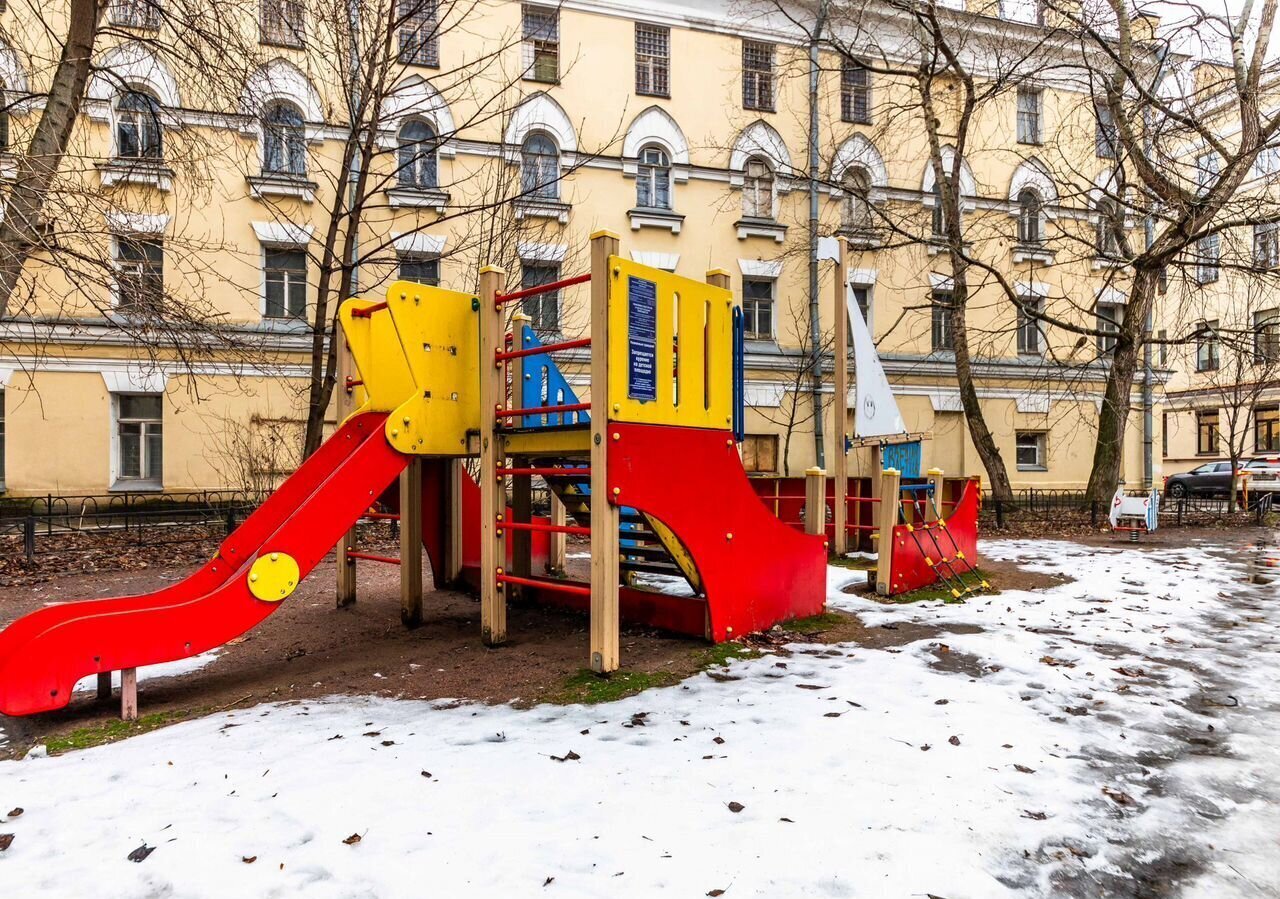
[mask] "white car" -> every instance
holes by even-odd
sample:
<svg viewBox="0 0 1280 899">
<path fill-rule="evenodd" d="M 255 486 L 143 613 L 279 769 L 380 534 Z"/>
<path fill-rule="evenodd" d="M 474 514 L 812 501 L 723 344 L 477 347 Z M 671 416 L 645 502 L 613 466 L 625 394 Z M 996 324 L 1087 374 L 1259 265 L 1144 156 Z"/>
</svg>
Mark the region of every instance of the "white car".
<svg viewBox="0 0 1280 899">
<path fill-rule="evenodd" d="M 1248 473 L 1248 486 L 1250 491 L 1269 492 L 1275 492 L 1280 491 L 1280 456 L 1253 458 L 1243 465 L 1243 471 Z"/>
</svg>

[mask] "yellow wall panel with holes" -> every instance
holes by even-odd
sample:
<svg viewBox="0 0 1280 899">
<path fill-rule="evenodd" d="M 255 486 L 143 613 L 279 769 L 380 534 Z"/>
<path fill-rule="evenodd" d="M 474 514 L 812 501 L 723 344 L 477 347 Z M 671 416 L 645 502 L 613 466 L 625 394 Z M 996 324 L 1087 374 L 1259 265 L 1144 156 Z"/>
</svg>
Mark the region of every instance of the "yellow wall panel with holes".
<svg viewBox="0 0 1280 899">
<path fill-rule="evenodd" d="M 412 396 L 416 389 L 412 373 L 394 323 L 386 310 L 376 311 L 367 316 L 354 314 L 377 305 L 373 300 L 352 299 L 343 303 L 339 311 L 340 323 L 365 392 L 364 402 L 357 408 L 356 413 L 374 411 L 390 413 Z M 338 389 L 345 389 L 345 385 L 338 385 Z"/>
<path fill-rule="evenodd" d="M 614 256 L 609 259 L 609 419 L 617 421 L 721 429 L 730 429 L 732 421 L 732 312 L 735 301 L 730 291 Z"/>
</svg>

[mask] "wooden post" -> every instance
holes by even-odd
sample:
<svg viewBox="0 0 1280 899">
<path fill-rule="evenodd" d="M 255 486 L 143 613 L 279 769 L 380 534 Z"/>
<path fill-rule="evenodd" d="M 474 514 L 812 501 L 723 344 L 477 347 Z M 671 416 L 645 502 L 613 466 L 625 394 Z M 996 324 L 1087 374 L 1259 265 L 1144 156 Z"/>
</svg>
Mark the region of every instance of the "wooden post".
<svg viewBox="0 0 1280 899">
<path fill-rule="evenodd" d="M 463 566 L 462 502 L 462 478 L 469 476 L 465 470 L 463 459 L 452 459 L 448 464 L 448 473 L 444 570 L 442 575 L 443 583 L 437 584 L 437 588 L 447 585 L 452 586 L 460 580 Z"/>
<path fill-rule="evenodd" d="M 549 550 L 547 564 L 547 573 L 562 577 L 566 570 L 566 534 L 561 532 L 552 532 L 549 536 Z M 556 526 L 564 526 L 567 522 L 567 511 L 563 502 L 556 493 L 549 490 L 550 502 L 550 515 L 551 523 Z"/>
<path fill-rule="evenodd" d="M 825 485 L 826 481 L 825 469 L 814 467 L 805 470 L 805 533 L 812 535 L 824 535 L 826 522 Z"/>
<path fill-rule="evenodd" d="M 497 430 L 497 410 L 505 402 L 506 392 L 503 368 L 494 357 L 503 345 L 504 314 L 495 297 L 505 282 L 505 270 L 487 265 L 480 271 L 480 351 L 481 463 L 480 478 L 481 500 L 481 617 L 482 639 L 487 646 L 499 645 L 506 640 L 506 590 L 495 578 L 502 572 L 506 559 L 504 536 L 505 529 L 499 528 L 506 509 L 505 479 L 497 476 L 496 469 L 505 463 L 505 442 Z"/>
<path fill-rule="evenodd" d="M 510 531 L 512 572 L 517 576 L 528 578 L 532 571 L 532 533 L 524 530 Z M 514 521 L 526 523 L 532 521 L 532 478 L 528 475 L 512 475 L 512 515 Z M 525 372 L 525 359 L 517 358 L 510 361 L 511 403 L 518 408 L 524 407 L 523 391 L 524 383 L 532 377 Z M 532 322 L 532 318 L 522 311 L 517 311 L 511 317 L 512 349 L 521 350 L 526 348 L 523 339 L 524 327 Z M 521 468 L 529 466 L 529 457 L 519 456 L 513 459 L 513 467 Z M 514 598 L 522 595 L 519 587 L 513 587 L 509 594 Z"/>
<path fill-rule="evenodd" d="M 833 376 L 835 399 L 833 406 L 833 442 L 831 450 L 834 473 L 833 521 L 834 525 L 834 538 L 831 549 L 835 556 L 843 558 L 848 550 L 848 499 L 848 459 L 846 447 L 848 408 L 848 327 L 846 244 L 844 239 L 840 237 L 835 268 L 834 309 L 835 346 Z"/>
<path fill-rule="evenodd" d="M 944 488 L 944 475 L 942 470 L 937 468 L 930 468 L 926 475 L 928 483 L 932 486 L 931 497 L 926 497 L 924 516 L 926 522 L 936 521 L 940 516 L 945 518 L 945 512 L 943 512 Z"/>
<path fill-rule="evenodd" d="M 421 625 L 423 620 L 422 531 L 422 492 L 423 460 L 419 457 L 413 457 L 400 477 L 400 548 L 401 616 L 403 626 L 415 628 Z"/>
<path fill-rule="evenodd" d="M 357 583 L 356 560 L 349 558 L 348 553 L 354 549 L 357 543 L 357 528 L 354 524 L 339 540 L 336 549 L 336 604 L 339 609 L 357 602 Z M 335 395 L 336 416 L 340 423 L 356 409 L 355 388 L 347 389 L 347 379 L 357 377 L 353 356 L 342 332 L 339 328 L 334 339 L 339 341 Z"/>
<path fill-rule="evenodd" d="M 613 439 L 609 427 L 610 372 L 609 335 L 610 292 L 615 281 L 609 258 L 619 253 L 619 236 L 607 231 L 598 231 L 591 237 L 591 390 L 591 586 L 590 609 L 590 664 L 593 671 L 604 674 L 619 668 L 619 549 L 620 509 L 612 492 L 607 469 L 608 444 Z M 627 335 L 617 335 L 617 340 L 625 340 Z M 621 299 L 621 286 L 619 282 L 619 303 Z"/>
<path fill-rule="evenodd" d="M 121 671 L 121 718 L 126 721 L 136 721 L 138 717 L 137 674 L 136 668 L 126 668 Z"/>
<path fill-rule="evenodd" d="M 877 554 L 877 593 L 881 595 L 889 595 L 891 587 L 893 540 L 893 530 L 898 521 L 899 506 L 901 499 L 901 476 L 899 470 L 890 468 L 885 470 L 876 480 L 880 482 L 880 503 Z"/>
<path fill-rule="evenodd" d="M 97 698 L 99 702 L 109 701 L 112 697 L 113 692 L 112 683 L 112 672 L 102 672 L 97 675 Z"/>
</svg>

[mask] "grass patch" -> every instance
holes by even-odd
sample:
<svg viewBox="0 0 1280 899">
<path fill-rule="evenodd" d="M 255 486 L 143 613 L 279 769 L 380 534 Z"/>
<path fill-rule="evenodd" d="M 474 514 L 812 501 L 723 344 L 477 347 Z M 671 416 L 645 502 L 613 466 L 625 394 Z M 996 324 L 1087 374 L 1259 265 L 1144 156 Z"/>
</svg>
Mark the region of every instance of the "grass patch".
<svg viewBox="0 0 1280 899">
<path fill-rule="evenodd" d="M 965 598 L 957 598 L 952 595 L 951 588 L 939 582 L 910 592 L 890 597 L 882 597 L 875 594 L 869 594 L 876 601 L 887 604 L 904 604 L 927 601 L 940 601 L 950 604 L 965 602 Z M 965 572 L 964 579 L 966 584 L 972 585 L 975 577 L 988 582 L 990 587 L 977 595 L 990 595 L 1000 592 L 989 573 L 978 567 L 971 572 Z"/>
<path fill-rule="evenodd" d="M 781 627 L 789 632 L 805 635 L 812 635 L 831 630 L 847 621 L 845 617 L 833 612 L 827 612 L 809 617 L 783 622 Z"/>
<path fill-rule="evenodd" d="M 559 687 L 540 697 L 537 701 L 553 704 L 581 704 L 592 705 L 620 700 L 651 689 L 670 686 L 708 669 L 727 666 L 735 660 L 756 658 L 763 654 L 758 650 L 733 641 L 692 650 L 688 658 L 674 670 L 653 672 L 622 670 L 601 676 L 588 669 L 582 669 L 564 680 Z"/>
<path fill-rule="evenodd" d="M 191 717 L 199 717 L 204 711 L 190 710 L 175 710 L 140 716 L 137 721 L 112 720 L 74 730 L 64 734 L 49 736 L 44 742 L 49 754 L 54 755 L 91 748 L 146 733 Z"/>
<path fill-rule="evenodd" d="M 875 558 L 855 558 L 833 556 L 828 557 L 828 564 L 832 566 L 850 570 L 863 571 L 874 571 L 877 563 Z"/>
</svg>

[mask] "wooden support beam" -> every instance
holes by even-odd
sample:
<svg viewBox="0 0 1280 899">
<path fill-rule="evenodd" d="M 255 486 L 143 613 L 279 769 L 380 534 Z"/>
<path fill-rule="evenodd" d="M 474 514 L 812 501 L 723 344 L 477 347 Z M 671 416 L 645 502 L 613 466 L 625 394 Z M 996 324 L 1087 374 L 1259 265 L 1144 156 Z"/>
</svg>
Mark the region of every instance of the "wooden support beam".
<svg viewBox="0 0 1280 899">
<path fill-rule="evenodd" d="M 126 721 L 136 721 L 138 717 L 137 672 L 136 668 L 126 668 L 121 671 L 121 718 Z"/>
<path fill-rule="evenodd" d="M 423 460 L 414 456 L 400 476 L 400 544 L 401 612 L 402 624 L 412 629 L 421 625 L 423 620 L 423 593 L 422 494 Z"/>
<path fill-rule="evenodd" d="M 567 534 L 560 532 L 551 532 L 549 536 L 549 551 L 546 565 L 547 573 L 557 576 L 564 576 L 566 569 L 566 554 Z M 563 502 L 555 492 L 549 490 L 550 502 L 550 518 L 551 524 L 557 527 L 567 525 L 567 511 Z"/>
<path fill-rule="evenodd" d="M 590 610 L 590 666 L 597 674 L 610 672 L 619 668 L 619 544 L 620 510 L 612 495 L 607 468 L 608 446 L 612 436 L 609 429 L 609 399 L 610 385 L 609 324 L 610 294 L 616 282 L 609 258 L 619 253 L 619 237 L 609 232 L 600 230 L 591 237 L 591 383 L 590 387 L 591 415 L 591 587 Z M 619 334 L 616 339 L 625 341 L 626 335 Z"/>
<path fill-rule="evenodd" d="M 448 464 L 448 477 L 445 512 L 447 525 L 445 531 L 444 571 L 439 575 L 443 580 L 436 587 L 447 586 L 451 587 L 460 581 L 463 567 L 462 479 L 469 476 L 465 469 L 463 459 L 452 459 Z"/>
<path fill-rule="evenodd" d="M 812 535 L 821 536 L 825 533 L 826 517 L 825 489 L 826 477 L 825 469 L 816 467 L 805 470 L 805 533 Z"/>
<path fill-rule="evenodd" d="M 357 575 L 356 560 L 349 558 L 348 552 L 354 550 L 357 544 L 357 529 L 354 525 L 339 539 L 336 549 L 336 604 L 339 609 L 357 602 Z M 350 349 L 340 328 L 335 338 L 339 341 L 337 364 L 337 381 L 334 392 L 337 421 L 341 422 L 356 409 L 356 392 L 360 388 L 353 387 L 349 392 L 346 386 L 348 378 L 356 379 L 358 375 Z"/>
<path fill-rule="evenodd" d="M 835 331 L 834 373 L 833 440 L 831 451 L 834 475 L 833 517 L 834 535 L 831 552 L 838 557 L 844 557 L 848 550 L 847 530 L 848 459 L 845 440 L 848 435 L 848 342 L 849 327 L 847 299 L 848 295 L 845 239 L 841 238 L 837 240 L 839 248 L 835 268 L 833 327 Z"/>
<path fill-rule="evenodd" d="M 892 581 L 893 528 L 898 522 L 899 507 L 901 500 L 901 476 L 899 470 L 890 468 L 884 471 L 876 480 L 880 482 L 879 526 L 878 530 L 876 590 L 879 595 L 889 595 Z"/>
<path fill-rule="evenodd" d="M 944 474 L 942 470 L 937 468 L 932 468 L 927 471 L 926 478 L 933 488 L 931 497 L 926 497 L 924 512 L 925 521 L 930 522 L 938 520 L 944 499 Z"/>
<path fill-rule="evenodd" d="M 98 672 L 97 679 L 97 701 L 102 702 L 109 701 L 112 697 L 113 693 L 112 678 L 112 672 Z"/>
<path fill-rule="evenodd" d="M 506 557 L 504 533 L 499 530 L 499 518 L 506 510 L 505 479 L 497 476 L 496 469 L 505 462 L 504 438 L 497 431 L 497 411 L 506 401 L 506 386 L 503 367 L 496 362 L 496 355 L 502 347 L 505 333 L 503 309 L 496 304 L 496 295 L 504 285 L 506 274 L 502 268 L 487 266 L 480 270 L 480 422 L 481 558 L 481 620 L 482 640 L 486 645 L 495 646 L 505 642 L 507 627 L 507 597 L 505 585 L 497 581 L 498 574 L 503 573 Z"/>
</svg>

